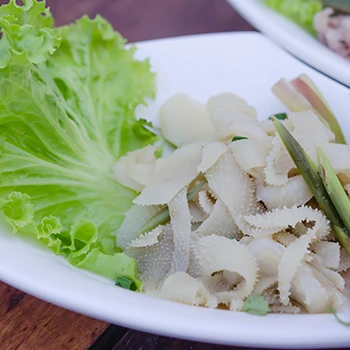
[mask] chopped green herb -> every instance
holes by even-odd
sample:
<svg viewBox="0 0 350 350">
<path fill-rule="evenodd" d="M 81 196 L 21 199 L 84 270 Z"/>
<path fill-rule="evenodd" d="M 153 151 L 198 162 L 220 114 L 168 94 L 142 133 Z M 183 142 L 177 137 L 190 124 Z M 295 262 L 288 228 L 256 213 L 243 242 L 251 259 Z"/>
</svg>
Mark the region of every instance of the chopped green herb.
<svg viewBox="0 0 350 350">
<path fill-rule="evenodd" d="M 269 313 L 270 309 L 268 303 L 264 297 L 262 295 L 258 294 L 250 294 L 245 301 L 243 305 L 243 310 L 251 314 L 262 316 L 266 315 Z"/>
<path fill-rule="evenodd" d="M 333 307 L 329 307 L 328 310 L 331 314 L 333 314 L 337 321 L 341 324 L 347 327 L 350 327 L 350 322 L 345 322 L 338 317 L 340 316 L 338 316 L 336 311 Z"/>
<path fill-rule="evenodd" d="M 271 120 L 274 117 L 279 120 L 283 120 L 287 119 L 287 114 L 285 113 L 277 113 L 279 114 L 275 114 L 267 119 Z"/>
<path fill-rule="evenodd" d="M 247 139 L 247 137 L 241 136 L 234 136 L 232 140 L 232 142 L 239 141 L 239 140 L 243 140 Z"/>
<path fill-rule="evenodd" d="M 137 288 L 136 284 L 132 280 L 128 278 L 123 276 L 118 276 L 116 280 L 116 285 L 128 290 L 135 291 L 137 290 Z"/>
</svg>

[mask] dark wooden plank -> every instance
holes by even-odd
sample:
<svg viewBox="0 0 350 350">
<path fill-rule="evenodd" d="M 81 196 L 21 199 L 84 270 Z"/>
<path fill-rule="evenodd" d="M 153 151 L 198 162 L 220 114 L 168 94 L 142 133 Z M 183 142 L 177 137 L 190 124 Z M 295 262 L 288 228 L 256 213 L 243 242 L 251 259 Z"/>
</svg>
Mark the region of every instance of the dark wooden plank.
<svg viewBox="0 0 350 350">
<path fill-rule="evenodd" d="M 19 349 L 23 350 L 34 349 L 86 349 L 104 331 L 108 324 L 88 317 L 77 314 L 42 301 L 19 291 L 3 283 L 0 283 L 0 349 L 12 350 Z"/>
<path fill-rule="evenodd" d="M 6 285 L 0 283 L 0 347 L 7 350 L 18 349 L 48 349 L 52 350 L 71 349 L 85 349 L 90 346 L 91 350 L 126 349 L 224 349 L 224 348 L 154 336 L 140 332 L 130 331 L 124 336 L 126 329 L 115 326 L 109 326 L 106 330 L 107 324 L 57 307 L 39 300 Z M 214 32 L 249 30 L 254 29 L 245 21 L 229 6 L 225 0 L 59 0 L 47 0 L 47 4 L 51 7 L 55 20 L 56 25 L 63 25 L 68 24 L 85 14 L 93 17 L 100 14 L 109 20 L 128 40 L 133 42 L 137 41 L 183 35 Z M 7 0 L 0 0 L 0 4 L 7 3 Z"/>
<path fill-rule="evenodd" d="M 182 340 L 171 338 L 154 335 L 147 333 L 138 332 L 134 331 L 129 331 L 120 341 L 113 349 L 114 350 L 134 349 L 141 350 L 239 350 L 243 348 L 209 344 L 197 342 Z M 255 350 L 252 348 L 244 348 L 244 349 L 249 350 Z"/>
<path fill-rule="evenodd" d="M 100 349 L 107 350 L 112 349 L 125 335 L 128 331 L 128 329 L 121 327 L 113 325 L 109 325 L 106 329 L 95 341 L 95 342 L 90 345 L 89 350 L 102 350 Z"/>
</svg>

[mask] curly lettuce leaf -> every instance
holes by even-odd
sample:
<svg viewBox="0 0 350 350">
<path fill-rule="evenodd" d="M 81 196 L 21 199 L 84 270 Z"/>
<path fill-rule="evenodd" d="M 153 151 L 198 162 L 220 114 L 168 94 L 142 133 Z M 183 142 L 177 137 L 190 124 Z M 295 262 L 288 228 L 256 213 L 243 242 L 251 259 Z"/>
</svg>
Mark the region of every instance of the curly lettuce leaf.
<svg viewBox="0 0 350 350">
<path fill-rule="evenodd" d="M 316 36 L 316 32 L 313 27 L 313 19 L 316 13 L 320 12 L 323 8 L 322 2 L 318 0 L 265 0 L 265 4 L 269 7 L 280 13 L 286 17 L 292 20 L 298 24 L 312 34 Z"/>
<path fill-rule="evenodd" d="M 120 252 L 111 233 L 119 227 L 136 194 L 118 183 L 110 177 L 112 163 L 128 152 L 158 141 L 159 137 L 147 129 L 148 123 L 135 117 L 135 107 L 155 95 L 155 77 L 148 61 L 138 61 L 134 59 L 135 48 L 124 49 L 125 40 L 101 17 L 91 19 L 84 17 L 72 25 L 54 29 L 52 17 L 44 1 L 26 0 L 21 7 L 11 0 L 8 5 L 0 7 L 0 23 L 2 35 L 0 46 L 0 204 L 8 221 L 15 231 L 33 235 L 56 253 L 66 255 L 71 262 L 95 272 L 114 277 L 126 269 L 135 282 L 137 269 L 127 269 L 131 262 L 119 256 Z M 92 259 L 96 255 L 100 258 Z"/>
<path fill-rule="evenodd" d="M 95 273 L 106 277 L 112 280 L 116 281 L 118 277 L 125 277 L 134 282 L 136 286 L 137 290 L 142 291 L 142 281 L 137 277 L 139 272 L 136 260 L 132 258 L 121 252 L 113 255 L 107 255 L 102 253 L 97 249 L 93 249 L 82 259 L 69 258 L 69 260 L 74 266 L 88 270 Z"/>
<path fill-rule="evenodd" d="M 11 0 L 8 4 L 0 7 L 0 25 L 2 29 L 2 37 L 0 43 L 0 68 L 4 68 L 11 61 L 12 63 L 16 62 L 20 64 L 28 61 L 34 63 L 44 62 L 48 55 L 53 53 L 56 49 L 60 42 L 60 38 L 55 33 L 52 27 L 53 23 L 53 19 L 49 9 L 45 8 L 45 2 L 41 2 L 30 0 L 23 0 L 23 6 L 17 5 L 15 0 Z"/>
</svg>

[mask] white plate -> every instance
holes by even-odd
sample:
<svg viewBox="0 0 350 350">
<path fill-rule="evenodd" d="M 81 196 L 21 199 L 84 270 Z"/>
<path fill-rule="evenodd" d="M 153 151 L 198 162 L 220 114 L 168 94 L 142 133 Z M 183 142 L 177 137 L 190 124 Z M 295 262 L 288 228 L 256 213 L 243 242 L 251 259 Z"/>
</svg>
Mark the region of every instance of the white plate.
<svg viewBox="0 0 350 350">
<path fill-rule="evenodd" d="M 318 70 L 344 84 L 350 87 L 350 62 L 339 55 L 333 52 L 306 31 L 287 18 L 268 8 L 264 4 L 264 0 L 227 0 L 242 16 L 254 26 L 284 48 L 297 57 Z"/>
<path fill-rule="evenodd" d="M 265 317 L 253 316 L 248 314 L 194 307 L 161 300 L 121 289 L 102 279 L 73 268 L 63 259 L 46 250 L 9 233 L 8 229 L 0 228 L 0 276 L 1 280 L 40 298 L 58 305 L 102 320 L 136 329 L 164 335 L 215 343 L 261 347 L 294 348 L 350 347 L 350 329 L 342 326 L 330 315 L 269 315 Z M 183 91 L 204 102 L 209 96 L 222 92 L 231 91 L 240 95 L 257 108 L 260 118 L 266 118 L 272 113 L 284 111 L 284 106 L 270 93 L 270 87 L 282 76 L 292 78 L 304 72 L 311 76 L 329 101 L 345 130 L 350 134 L 350 121 L 348 114 L 350 107 L 349 90 L 320 74 L 289 55 L 258 33 L 248 33 L 236 34 L 227 34 L 204 35 L 152 41 L 139 44 L 138 58 L 149 56 L 154 69 L 158 74 L 158 96 L 146 114 L 152 115 L 165 99 L 175 93 Z"/>
</svg>

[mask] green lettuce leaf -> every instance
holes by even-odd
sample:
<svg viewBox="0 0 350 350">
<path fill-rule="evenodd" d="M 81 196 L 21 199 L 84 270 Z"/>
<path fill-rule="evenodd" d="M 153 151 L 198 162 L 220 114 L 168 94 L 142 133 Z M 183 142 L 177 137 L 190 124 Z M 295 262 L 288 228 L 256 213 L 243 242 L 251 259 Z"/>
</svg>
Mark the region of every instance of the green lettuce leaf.
<svg viewBox="0 0 350 350">
<path fill-rule="evenodd" d="M 134 60 L 135 47 L 124 48 L 125 40 L 101 17 L 91 19 L 84 17 L 72 25 L 53 29 L 53 19 L 44 1 L 24 0 L 22 7 L 12 0 L 7 5 L 0 7 L 0 23 L 2 34 L 0 46 L 0 204 L 8 221 L 15 231 L 33 235 L 56 253 L 66 255 L 71 262 L 79 266 L 115 278 L 120 271 L 128 270 L 128 277 L 136 281 L 136 276 L 129 271 L 137 272 L 137 268 L 129 269 L 131 262 L 120 258 L 120 252 L 111 233 L 120 226 L 136 195 L 134 191 L 124 187 L 110 177 L 113 162 L 128 152 L 158 141 L 160 137 L 148 130 L 149 123 L 135 118 L 135 107 L 155 95 L 155 75 L 151 72 L 149 62 Z"/>
<path fill-rule="evenodd" d="M 74 266 L 88 270 L 95 273 L 106 277 L 115 281 L 119 276 L 125 277 L 131 280 L 136 284 L 137 290 L 141 291 L 142 287 L 142 281 L 137 277 L 139 273 L 137 264 L 136 260 L 130 257 L 123 253 L 117 253 L 113 255 L 107 255 L 102 253 L 97 249 L 93 249 L 82 259 L 73 258 L 69 258 L 69 260 Z"/>
<path fill-rule="evenodd" d="M 309 32 L 315 36 L 316 32 L 313 27 L 313 19 L 316 13 L 320 12 L 323 8 L 322 2 L 318 0 L 265 0 L 265 4 L 269 7 L 280 13 L 286 17 L 292 20 L 301 26 Z"/>
</svg>

